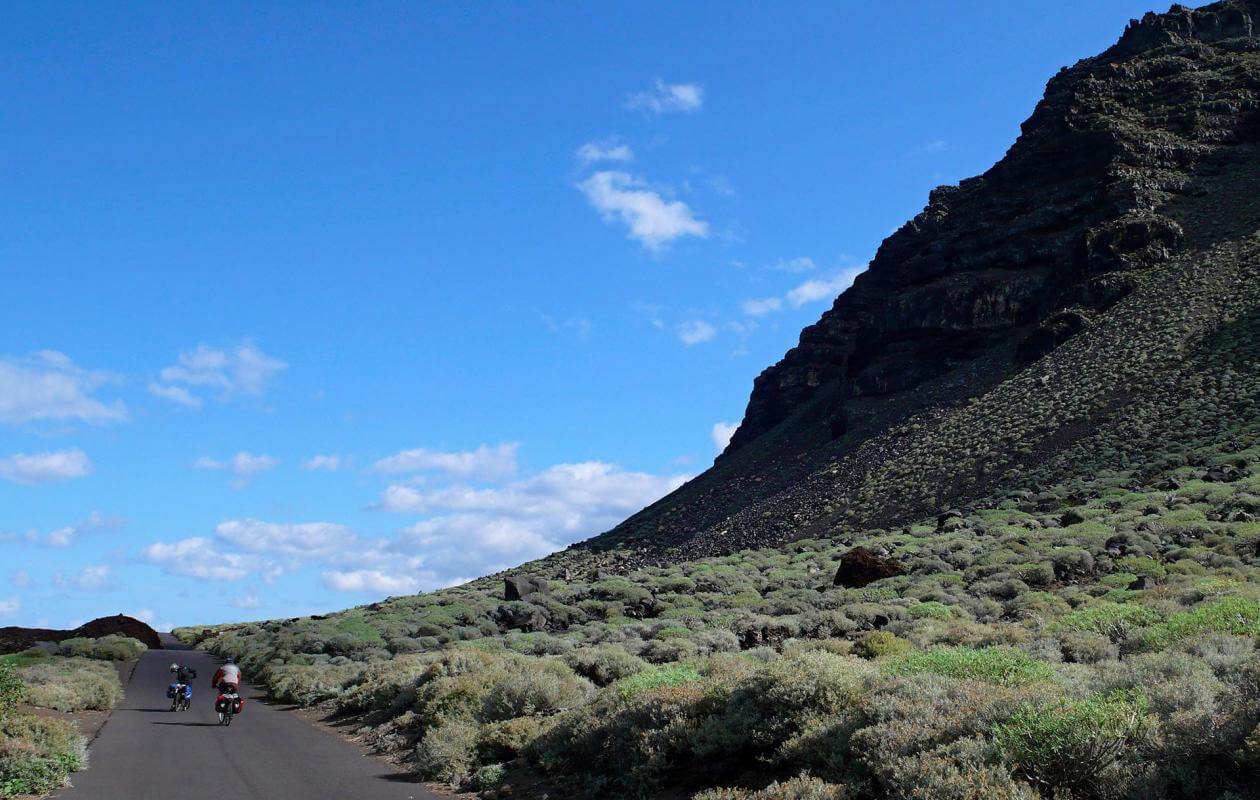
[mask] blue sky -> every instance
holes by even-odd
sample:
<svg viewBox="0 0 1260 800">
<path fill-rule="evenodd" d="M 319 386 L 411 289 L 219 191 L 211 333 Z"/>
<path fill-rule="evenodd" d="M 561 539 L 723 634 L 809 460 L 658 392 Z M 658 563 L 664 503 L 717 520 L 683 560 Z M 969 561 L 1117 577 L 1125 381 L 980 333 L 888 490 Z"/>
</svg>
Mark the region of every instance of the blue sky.
<svg viewBox="0 0 1260 800">
<path fill-rule="evenodd" d="M 601 531 L 707 466 L 742 411 L 754 375 L 781 356 L 865 264 L 882 238 L 923 207 L 929 189 L 983 171 L 1003 154 L 1055 70 L 1111 45 L 1144 2 L 991 3 L 298 4 L 25 4 L 9 7 L 0 37 L 0 270 L 0 555 L 0 624 L 68 625 L 106 613 L 136 613 L 162 625 L 297 615 L 445 585 L 517 563 Z"/>
</svg>

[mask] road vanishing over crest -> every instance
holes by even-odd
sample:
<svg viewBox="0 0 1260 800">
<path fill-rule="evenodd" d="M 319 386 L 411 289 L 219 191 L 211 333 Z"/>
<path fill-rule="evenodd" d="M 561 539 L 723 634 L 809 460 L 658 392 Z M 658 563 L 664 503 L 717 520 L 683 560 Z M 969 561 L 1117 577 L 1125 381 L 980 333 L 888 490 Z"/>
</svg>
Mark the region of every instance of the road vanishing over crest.
<svg viewBox="0 0 1260 800">
<path fill-rule="evenodd" d="M 207 653 L 180 648 L 172 637 L 163 636 L 167 650 L 150 650 L 142 656 L 127 686 L 124 702 L 113 712 L 90 749 L 90 768 L 71 777 L 75 786 L 58 791 L 52 796 L 69 800 L 225 800 L 439 800 L 437 796 L 358 751 L 355 747 L 283 710 L 258 702 L 263 693 L 244 685 L 240 694 L 248 699 L 243 713 L 228 727 L 219 726 L 212 702 L 216 693 L 209 685 L 219 661 Z M 187 663 L 197 671 L 191 710 L 171 713 L 165 694 L 171 662 Z"/>
</svg>

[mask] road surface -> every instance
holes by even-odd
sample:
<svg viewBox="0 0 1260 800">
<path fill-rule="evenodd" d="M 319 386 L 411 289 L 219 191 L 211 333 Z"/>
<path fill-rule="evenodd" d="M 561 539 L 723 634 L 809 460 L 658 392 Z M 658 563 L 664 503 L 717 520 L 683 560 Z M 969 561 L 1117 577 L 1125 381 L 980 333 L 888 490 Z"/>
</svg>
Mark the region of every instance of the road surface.
<svg viewBox="0 0 1260 800">
<path fill-rule="evenodd" d="M 214 691 L 208 686 L 219 662 L 207 653 L 179 648 L 174 639 L 163 638 L 171 649 L 147 651 L 129 681 L 124 702 L 114 711 L 90 749 L 90 769 L 72 776 L 74 786 L 59 791 L 53 796 L 70 800 L 226 800 L 437 800 L 437 796 L 356 750 L 353 746 L 283 710 L 259 703 L 261 693 L 246 685 L 240 691 L 247 701 L 243 714 L 229 727 L 219 727 L 213 705 Z M 198 671 L 191 710 L 171 713 L 165 694 L 171 662 L 187 663 Z"/>
</svg>

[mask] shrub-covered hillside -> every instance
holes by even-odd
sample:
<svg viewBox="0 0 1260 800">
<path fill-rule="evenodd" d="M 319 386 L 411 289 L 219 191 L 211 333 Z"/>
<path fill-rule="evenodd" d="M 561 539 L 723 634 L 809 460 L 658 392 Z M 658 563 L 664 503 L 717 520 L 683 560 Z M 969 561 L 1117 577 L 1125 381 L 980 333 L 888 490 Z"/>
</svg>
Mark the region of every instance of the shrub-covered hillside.
<svg viewBox="0 0 1260 800">
<path fill-rule="evenodd" d="M 713 469 L 603 536 L 512 572 L 431 594 L 394 599 L 333 615 L 180 631 L 189 642 L 238 659 L 279 698 L 350 718 L 373 744 L 423 776 L 498 797 L 959 800 L 1260 798 L 1260 149 L 1260 0 L 1226 0 L 1195 11 L 1181 6 L 1132 24 L 1115 46 L 1056 74 L 1010 152 L 984 175 L 932 192 L 926 210 L 884 242 L 870 267 L 783 359 L 758 377 L 741 428 Z"/>
<path fill-rule="evenodd" d="M 435 593 L 395 599 L 329 616 L 181 631 L 200 646 L 241 660 L 248 673 L 263 678 L 278 699 L 359 717 L 373 742 L 426 777 L 489 791 L 544 779 L 552 796 L 670 796 L 737 797 L 1186 797 L 1253 797 L 1260 754 L 1260 436 L 1250 423 L 1231 432 L 1239 448 L 1226 452 L 1177 445 L 1158 455 L 1159 469 L 1108 473 L 1009 495 L 898 530 L 873 530 L 614 575 L 601 572 L 598 557 L 583 552 L 526 566 L 521 574 L 550 577 L 549 586 L 521 600 L 507 601 L 501 577 Z M 809 777 L 759 795 L 743 794 L 803 774 Z"/>
</svg>

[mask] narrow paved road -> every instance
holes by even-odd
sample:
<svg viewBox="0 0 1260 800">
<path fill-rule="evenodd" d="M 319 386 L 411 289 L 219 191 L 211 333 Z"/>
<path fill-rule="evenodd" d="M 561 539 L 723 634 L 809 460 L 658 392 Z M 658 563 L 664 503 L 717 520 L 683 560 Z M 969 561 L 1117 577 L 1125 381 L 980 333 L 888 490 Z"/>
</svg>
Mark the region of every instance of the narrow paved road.
<svg viewBox="0 0 1260 800">
<path fill-rule="evenodd" d="M 181 800 L 438 800 L 422 786 L 409 782 L 341 740 L 302 721 L 289 712 L 257 702 L 261 694 L 244 685 L 241 694 L 249 699 L 243 714 L 229 727 L 219 727 L 213 707 L 214 693 L 209 684 L 218 662 L 211 656 L 196 650 L 151 650 L 143 656 L 131 678 L 123 704 L 113 712 L 91 749 L 89 770 L 73 776 L 74 787 L 62 790 L 53 796 L 70 800 L 144 800 L 149 797 Z M 198 671 L 191 710 L 173 714 L 164 695 L 171 662 L 187 663 Z M 169 638 L 167 647 L 179 647 Z"/>
</svg>

